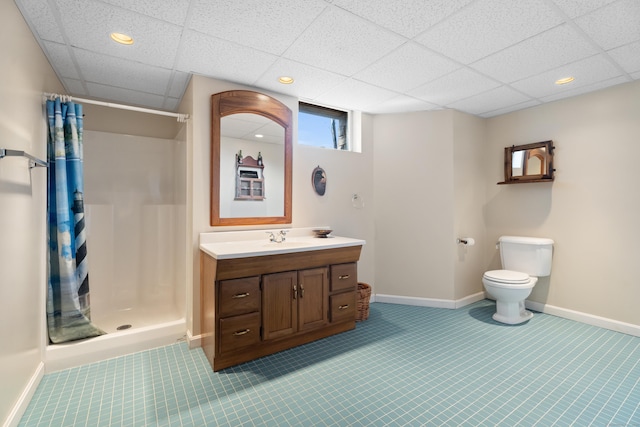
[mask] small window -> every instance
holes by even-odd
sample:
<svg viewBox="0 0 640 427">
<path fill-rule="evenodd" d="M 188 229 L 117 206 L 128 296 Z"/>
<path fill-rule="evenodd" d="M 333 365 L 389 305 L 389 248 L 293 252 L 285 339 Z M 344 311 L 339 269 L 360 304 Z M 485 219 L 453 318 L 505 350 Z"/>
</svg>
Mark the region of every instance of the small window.
<svg viewBox="0 0 640 427">
<path fill-rule="evenodd" d="M 349 150 L 349 113 L 346 111 L 342 111 L 316 105 L 300 102 L 299 104 L 298 127 L 298 140 L 300 144 L 340 150 Z"/>
</svg>

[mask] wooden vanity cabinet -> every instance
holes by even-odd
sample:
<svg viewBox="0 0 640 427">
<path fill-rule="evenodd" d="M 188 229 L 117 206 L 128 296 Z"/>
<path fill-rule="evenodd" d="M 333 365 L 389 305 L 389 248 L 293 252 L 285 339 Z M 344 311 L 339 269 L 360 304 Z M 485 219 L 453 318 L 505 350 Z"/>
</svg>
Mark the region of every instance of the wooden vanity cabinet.
<svg viewBox="0 0 640 427">
<path fill-rule="evenodd" d="M 218 260 L 201 251 L 201 312 L 202 347 L 214 371 L 355 328 L 357 279 L 357 267 L 361 246 L 340 248 L 257 257 Z"/>
</svg>

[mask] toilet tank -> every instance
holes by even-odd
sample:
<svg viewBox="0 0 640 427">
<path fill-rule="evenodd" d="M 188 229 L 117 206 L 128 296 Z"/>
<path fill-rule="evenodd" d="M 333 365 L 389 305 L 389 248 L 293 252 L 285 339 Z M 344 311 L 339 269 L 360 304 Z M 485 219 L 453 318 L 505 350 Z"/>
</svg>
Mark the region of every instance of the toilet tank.
<svg viewBox="0 0 640 427">
<path fill-rule="evenodd" d="M 499 240 L 501 259 L 503 269 L 522 272 L 532 276 L 538 277 L 549 276 L 551 272 L 553 245 L 554 243 L 552 239 L 542 238 L 511 236 L 501 236 Z"/>
</svg>

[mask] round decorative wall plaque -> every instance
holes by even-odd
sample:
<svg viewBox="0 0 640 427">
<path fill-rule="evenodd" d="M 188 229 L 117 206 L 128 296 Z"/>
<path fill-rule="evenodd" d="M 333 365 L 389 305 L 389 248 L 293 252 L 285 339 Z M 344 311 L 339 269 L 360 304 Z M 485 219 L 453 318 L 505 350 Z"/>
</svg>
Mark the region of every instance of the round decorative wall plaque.
<svg viewBox="0 0 640 427">
<path fill-rule="evenodd" d="M 318 165 L 312 172 L 312 185 L 316 193 L 321 196 L 325 195 L 326 187 L 326 174 L 324 170 Z"/>
</svg>

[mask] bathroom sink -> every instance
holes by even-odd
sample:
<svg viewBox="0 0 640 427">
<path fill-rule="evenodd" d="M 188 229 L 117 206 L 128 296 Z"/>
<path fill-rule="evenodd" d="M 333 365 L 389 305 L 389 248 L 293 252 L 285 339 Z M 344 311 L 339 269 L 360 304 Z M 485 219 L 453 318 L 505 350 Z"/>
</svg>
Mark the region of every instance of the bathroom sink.
<svg viewBox="0 0 640 427">
<path fill-rule="evenodd" d="M 221 238 L 223 233 L 219 233 L 201 234 L 201 240 L 200 249 L 214 258 L 219 259 L 242 258 L 248 257 L 263 256 L 297 252 L 312 251 L 352 246 L 360 246 L 366 243 L 362 240 L 335 236 L 330 236 L 330 238 L 317 238 L 312 235 L 287 237 L 284 242 L 270 242 L 267 238 L 246 240 L 242 239 L 244 232 L 232 233 L 227 234 L 239 239 L 237 240 L 220 241 L 215 239 Z M 259 236 L 265 232 L 261 231 L 250 235 L 247 231 L 247 237 Z"/>
<path fill-rule="evenodd" d="M 269 242 L 263 245 L 263 247 L 265 247 L 277 250 L 277 249 L 296 248 L 297 248 L 310 245 L 311 244 L 307 242 L 291 241 L 286 241 L 284 242 Z"/>
</svg>

